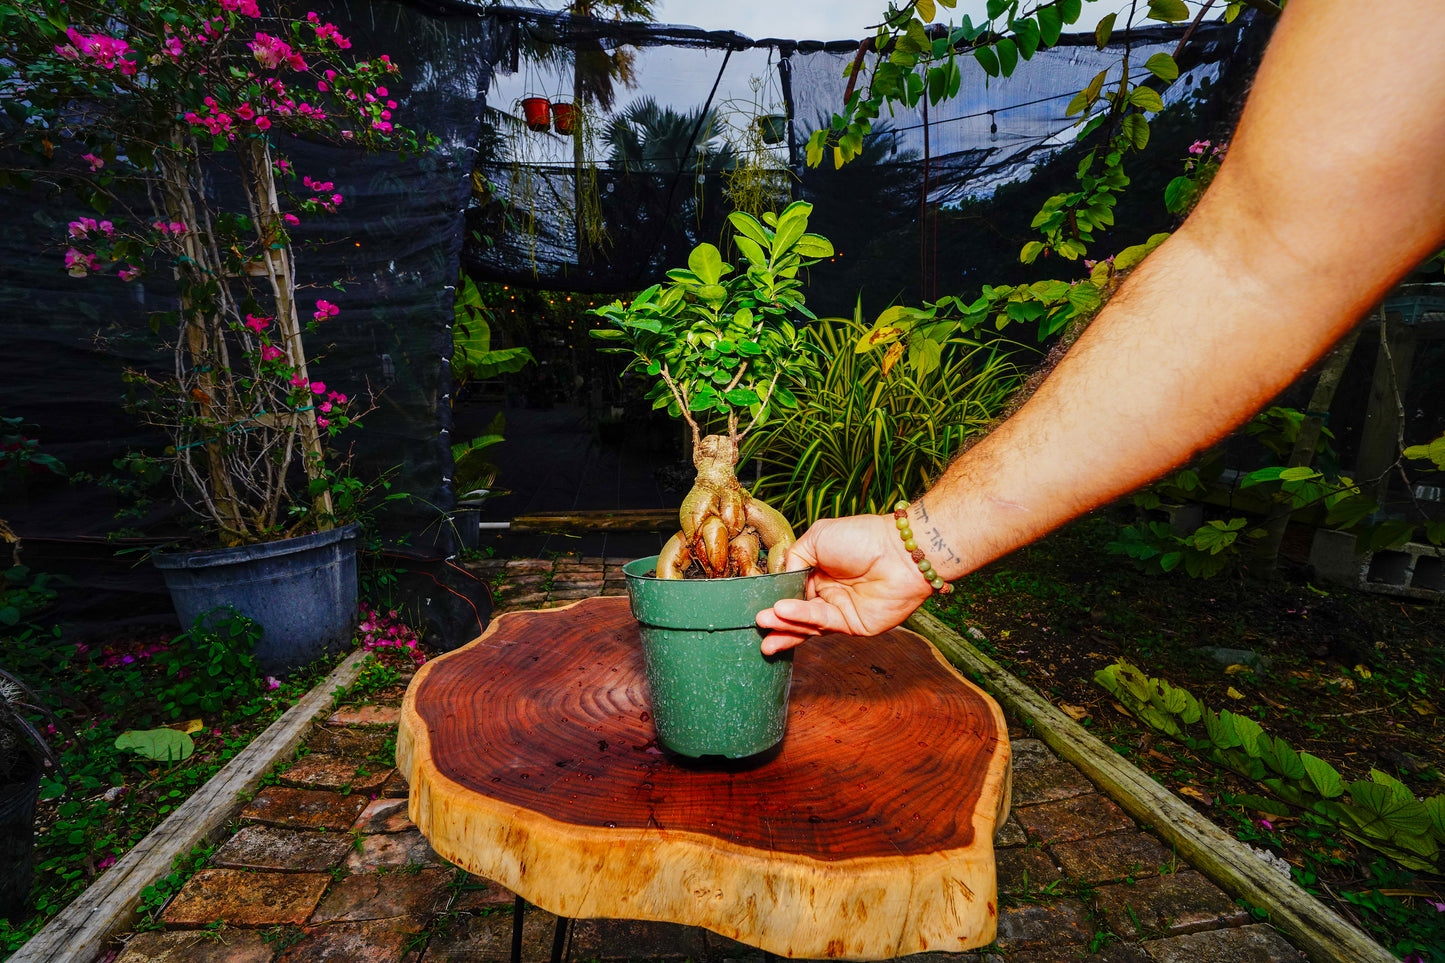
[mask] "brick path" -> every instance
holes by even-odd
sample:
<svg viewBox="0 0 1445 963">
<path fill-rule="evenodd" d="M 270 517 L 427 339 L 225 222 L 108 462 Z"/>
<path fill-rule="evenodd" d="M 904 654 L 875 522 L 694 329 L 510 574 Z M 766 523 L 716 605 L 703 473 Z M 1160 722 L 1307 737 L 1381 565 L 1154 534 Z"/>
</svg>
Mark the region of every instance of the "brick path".
<svg viewBox="0 0 1445 963">
<path fill-rule="evenodd" d="M 243 810 L 238 828 L 163 911 L 164 929 L 130 935 L 113 963 L 492 963 L 510 958 L 512 895 L 496 885 L 450 866 L 436 855 L 406 816 L 406 786 L 394 770 L 375 761 L 389 758 L 402 689 L 380 695 L 377 706 L 341 710 L 313 731 L 306 743 L 309 752 L 283 773 L 280 784 L 263 789 Z M 1270 926 L 1256 923 L 1222 891 L 1173 855 L 1068 764 L 1011 724 L 1014 773 L 1013 812 L 996 839 L 1000 897 L 998 942 L 985 950 L 963 954 L 922 953 L 919 963 L 1064 963 L 1271 963 L 1304 958 Z M 588 920 L 575 924 L 568 960 L 761 960 L 761 952 L 698 928 L 647 922 Z M 540 607 L 598 594 L 623 594 L 619 559 L 566 559 L 474 562 L 474 567 L 498 583 L 498 610 Z M 555 917 L 534 909 L 527 914 L 523 959 L 529 963 L 548 960 Z"/>
</svg>

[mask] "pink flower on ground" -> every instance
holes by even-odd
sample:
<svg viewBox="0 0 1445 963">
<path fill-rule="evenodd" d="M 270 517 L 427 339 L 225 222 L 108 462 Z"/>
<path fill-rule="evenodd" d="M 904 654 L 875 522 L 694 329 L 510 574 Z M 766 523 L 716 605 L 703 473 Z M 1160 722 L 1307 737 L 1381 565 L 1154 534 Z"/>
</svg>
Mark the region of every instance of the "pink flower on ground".
<svg viewBox="0 0 1445 963">
<path fill-rule="evenodd" d="M 88 162 L 92 171 L 98 170 L 104 167 L 105 161 L 100 157 L 94 154 L 89 153 L 82 155 L 82 158 Z"/>
<path fill-rule="evenodd" d="M 103 870 L 108 868 L 116 862 L 116 858 L 113 856 L 109 856 L 97 862 L 96 867 L 99 870 Z"/>
<path fill-rule="evenodd" d="M 271 676 L 265 676 L 264 683 L 265 687 L 268 691 L 278 689 L 281 687 L 281 683 L 275 678 Z"/>
<path fill-rule="evenodd" d="M 1268 831 L 1272 831 L 1274 829 L 1274 825 L 1267 819 L 1261 817 L 1255 821 L 1256 825 Z"/>
<path fill-rule="evenodd" d="M 264 331 L 270 324 L 272 318 L 255 316 L 248 313 L 247 319 L 244 323 L 245 327 L 249 328 L 258 333 Z"/>
<path fill-rule="evenodd" d="M 273 361 L 284 357 L 284 352 L 278 348 L 269 344 L 263 346 L 260 352 L 261 358 L 265 361 Z"/>
</svg>

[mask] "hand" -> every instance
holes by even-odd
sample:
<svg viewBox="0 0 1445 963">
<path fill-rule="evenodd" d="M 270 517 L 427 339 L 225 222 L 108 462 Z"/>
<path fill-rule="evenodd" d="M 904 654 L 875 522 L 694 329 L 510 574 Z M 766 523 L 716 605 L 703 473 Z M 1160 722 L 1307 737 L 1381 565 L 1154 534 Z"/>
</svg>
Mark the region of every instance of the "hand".
<svg viewBox="0 0 1445 963">
<path fill-rule="evenodd" d="M 808 529 L 788 553 L 787 570 L 814 569 L 805 587 L 806 600 L 784 599 L 757 615 L 757 625 L 769 631 L 762 643 L 762 653 L 769 655 L 796 646 L 809 637 L 829 631 L 868 637 L 900 625 L 933 591 L 909 557 L 892 516 L 863 515 L 837 519 L 822 519 Z"/>
</svg>

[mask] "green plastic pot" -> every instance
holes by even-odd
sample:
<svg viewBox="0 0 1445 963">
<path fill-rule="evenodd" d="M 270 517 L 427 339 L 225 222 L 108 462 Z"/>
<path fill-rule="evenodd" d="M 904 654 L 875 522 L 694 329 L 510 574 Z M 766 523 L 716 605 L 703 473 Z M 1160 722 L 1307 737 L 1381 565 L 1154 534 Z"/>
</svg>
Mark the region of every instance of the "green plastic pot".
<svg viewBox="0 0 1445 963">
<path fill-rule="evenodd" d="M 665 580 L 648 575 L 656 569 L 656 555 L 634 561 L 624 566 L 632 613 L 639 623 L 653 718 L 661 744 L 683 756 L 744 758 L 770 749 L 783 739 L 787 718 L 787 700 L 792 674 L 792 650 L 767 658 L 760 649 L 763 632 L 754 624 L 757 613 L 784 598 L 802 598 L 808 572 L 802 571 L 731 579 Z"/>
</svg>

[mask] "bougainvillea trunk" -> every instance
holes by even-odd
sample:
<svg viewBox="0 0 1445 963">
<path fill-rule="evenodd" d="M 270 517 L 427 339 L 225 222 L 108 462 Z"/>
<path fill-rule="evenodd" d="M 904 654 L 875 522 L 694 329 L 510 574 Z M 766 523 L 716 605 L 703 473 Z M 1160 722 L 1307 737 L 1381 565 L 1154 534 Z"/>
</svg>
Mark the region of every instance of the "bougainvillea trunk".
<svg viewBox="0 0 1445 963">
<path fill-rule="evenodd" d="M 729 435 L 707 435 L 694 444 L 693 460 L 697 471 L 696 483 L 684 500 L 679 515 L 681 530 L 666 543 L 657 561 L 657 578 L 684 579 L 695 562 L 704 578 L 738 577 L 783 571 L 787 551 L 794 541 L 794 533 L 787 520 L 767 503 L 751 495 L 737 480 L 735 469 L 738 458 L 737 441 Z M 767 556 L 765 565 L 759 561 L 763 551 Z"/>
<path fill-rule="evenodd" d="M 276 311 L 275 321 L 281 334 L 287 357 L 299 378 L 310 381 L 294 295 L 295 282 L 289 245 L 283 240 L 282 219 L 269 144 L 265 139 L 258 138 L 248 142 L 253 186 L 249 195 L 255 205 L 254 220 L 261 248 L 266 255 L 260 266 L 271 285 Z M 334 512 L 329 488 L 314 484 L 323 479 L 325 466 L 315 406 L 293 414 L 298 419 L 306 474 L 309 482 L 320 489 L 313 502 L 318 518 L 318 530 L 330 530 L 333 526 Z"/>
</svg>

